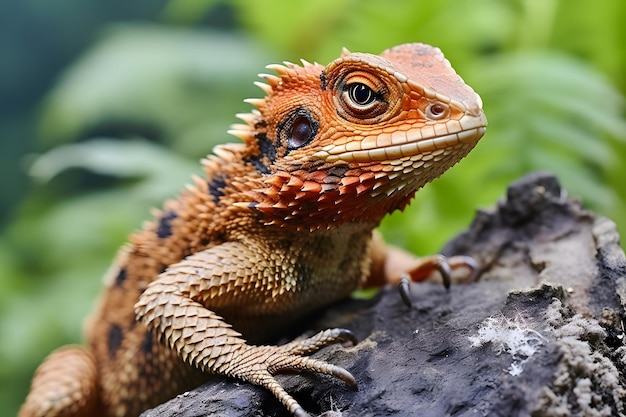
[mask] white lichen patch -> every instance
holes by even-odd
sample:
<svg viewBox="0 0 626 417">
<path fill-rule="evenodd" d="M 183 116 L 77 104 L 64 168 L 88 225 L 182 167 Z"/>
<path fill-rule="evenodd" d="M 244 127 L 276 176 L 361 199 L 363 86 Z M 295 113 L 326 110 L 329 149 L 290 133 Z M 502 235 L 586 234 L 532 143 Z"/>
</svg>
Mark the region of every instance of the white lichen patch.
<svg viewBox="0 0 626 417">
<path fill-rule="evenodd" d="M 490 343 L 497 354 L 506 353 L 510 354 L 512 358 L 512 362 L 508 369 L 509 373 L 514 376 L 522 374 L 524 364 L 538 351 L 539 347 L 546 343 L 548 340 L 535 330 L 530 327 L 521 317 L 510 319 L 504 316 L 486 318 L 479 327 L 477 335 L 469 337 L 470 342 L 473 347 L 479 347 L 484 345 Z"/>
<path fill-rule="evenodd" d="M 554 300 L 546 311 L 545 318 L 558 344 L 562 355 L 551 386 L 544 389 L 543 394 L 536 403 L 532 415 L 584 417 L 600 417 L 625 416 L 623 400 L 626 396 L 626 391 L 620 381 L 620 372 L 616 366 L 604 352 L 593 347 L 594 343 L 589 341 L 600 341 L 607 335 L 596 319 L 578 314 L 570 314 L 560 300 Z M 620 347 L 614 353 L 619 365 L 626 363 L 626 356 L 620 360 Z"/>
</svg>

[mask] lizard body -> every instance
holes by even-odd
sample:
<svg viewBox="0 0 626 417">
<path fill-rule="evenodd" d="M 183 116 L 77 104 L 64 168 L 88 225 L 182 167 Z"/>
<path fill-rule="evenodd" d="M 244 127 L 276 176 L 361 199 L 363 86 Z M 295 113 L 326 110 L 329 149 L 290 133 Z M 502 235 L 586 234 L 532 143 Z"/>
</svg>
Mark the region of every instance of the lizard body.
<svg viewBox="0 0 626 417">
<path fill-rule="evenodd" d="M 287 370 L 310 370 L 333 375 L 355 386 L 353 375 L 341 368 L 306 356 L 330 344 L 354 339 L 343 329 L 329 329 L 309 338 L 280 346 L 264 345 L 289 324 L 318 308 L 345 297 L 362 284 L 399 281 L 391 251 L 372 232 L 387 213 L 404 208 L 417 190 L 463 158 L 484 134 L 486 121 L 479 96 L 461 80 L 438 49 L 422 44 L 404 44 L 385 51 L 380 55 L 345 52 L 328 66 L 306 63 L 268 66 L 278 75 L 262 75 L 265 98 L 247 100 L 257 108 L 252 113 L 237 115 L 246 123 L 234 125 L 231 132 L 244 143 L 220 145 L 203 162 L 205 176 L 199 177 L 176 198 L 167 202 L 120 251 L 106 278 L 106 288 L 86 330 L 87 347 L 65 347 L 54 352 L 39 366 L 20 416 L 133 416 L 205 381 L 209 373 L 234 377 L 266 387 L 296 416 L 308 415 L 274 378 L 273 374 Z M 463 261 L 433 257 L 410 264 L 408 274 L 416 280 L 442 265 L 462 266 Z"/>
</svg>

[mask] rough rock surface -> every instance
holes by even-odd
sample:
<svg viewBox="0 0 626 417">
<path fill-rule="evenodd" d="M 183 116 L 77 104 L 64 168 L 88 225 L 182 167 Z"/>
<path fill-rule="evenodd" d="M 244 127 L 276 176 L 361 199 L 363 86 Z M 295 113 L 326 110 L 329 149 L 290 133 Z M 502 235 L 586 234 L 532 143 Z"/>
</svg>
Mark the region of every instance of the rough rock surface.
<svg viewBox="0 0 626 417">
<path fill-rule="evenodd" d="M 353 330 L 361 342 L 355 347 L 329 347 L 315 355 L 351 370 L 360 385 L 357 392 L 333 378 L 316 375 L 280 375 L 286 389 L 310 412 L 330 416 L 626 416 L 626 347 L 624 337 L 626 297 L 626 262 L 614 223 L 582 209 L 578 202 L 569 199 L 554 176 L 537 172 L 510 186 L 506 197 L 493 210 L 479 212 L 469 229 L 450 242 L 442 252 L 447 255 L 467 254 L 476 258 L 482 264 L 480 279 L 475 283 L 454 285 L 448 292 L 438 283 L 412 284 L 412 308 L 404 305 L 396 289 L 388 288 L 369 301 L 348 300 L 325 311 L 310 327 L 310 333 L 321 328 L 341 326 Z M 286 410 L 263 389 L 217 377 L 214 381 L 147 412 L 142 416 L 288 416 Z"/>
</svg>

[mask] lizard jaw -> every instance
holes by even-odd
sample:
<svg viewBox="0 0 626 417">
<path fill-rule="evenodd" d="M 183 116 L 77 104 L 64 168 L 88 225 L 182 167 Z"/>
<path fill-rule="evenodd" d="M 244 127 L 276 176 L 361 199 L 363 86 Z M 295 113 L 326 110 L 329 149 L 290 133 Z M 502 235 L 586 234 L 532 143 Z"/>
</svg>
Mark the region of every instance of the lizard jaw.
<svg viewBox="0 0 626 417">
<path fill-rule="evenodd" d="M 360 141 L 355 140 L 345 144 L 337 145 L 333 144 L 326 146 L 311 156 L 332 163 L 341 161 L 350 163 L 354 162 L 359 163 L 391 161 L 451 148 L 464 144 L 474 146 L 486 131 L 487 119 L 482 111 L 476 115 L 466 114 L 459 120 L 452 120 L 445 124 L 439 125 L 427 125 L 407 130 L 398 130 L 390 134 L 381 133 L 381 134 L 363 137 Z"/>
</svg>

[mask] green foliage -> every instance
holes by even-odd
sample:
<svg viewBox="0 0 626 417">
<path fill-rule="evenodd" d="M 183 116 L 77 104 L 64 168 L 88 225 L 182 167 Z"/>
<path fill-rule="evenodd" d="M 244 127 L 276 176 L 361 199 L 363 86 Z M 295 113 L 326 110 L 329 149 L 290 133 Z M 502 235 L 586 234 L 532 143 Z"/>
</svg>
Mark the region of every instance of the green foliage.
<svg viewBox="0 0 626 417">
<path fill-rule="evenodd" d="M 554 170 L 570 192 L 583 199 L 584 204 L 614 219 L 626 233 L 626 163 L 626 125 L 624 110 L 626 50 L 622 45 L 625 33 L 626 3 L 619 0 L 599 2 L 553 0 L 399 1 L 386 2 L 341 0 L 294 3 L 286 0 L 256 1 L 175 0 L 163 12 L 164 22 L 115 24 L 104 28 L 95 44 L 70 66 L 43 102 L 39 126 L 42 155 L 32 157 L 33 188 L 0 238 L 0 361 L 0 379 L 6 387 L 0 395 L 0 401 L 13 415 L 36 365 L 53 347 L 80 340 L 80 324 L 100 288 L 100 277 L 128 233 L 149 217 L 149 209 L 172 195 L 200 168 L 197 161 L 217 143 L 233 139 L 224 134 L 236 113 L 250 110 L 241 100 L 262 93 L 251 84 L 268 63 L 302 58 L 325 63 L 335 58 L 342 48 L 376 53 L 397 43 L 420 41 L 439 46 L 465 80 L 482 95 L 489 124 L 486 137 L 461 164 L 420 192 L 405 213 L 396 213 L 383 222 L 385 237 L 420 254 L 436 252 L 446 240 L 467 225 L 477 207 L 491 206 L 503 193 L 507 183 L 532 170 Z M 227 6 L 241 26 L 232 31 L 215 32 L 199 28 L 204 18 Z"/>
<path fill-rule="evenodd" d="M 97 139 L 90 142 L 60 146 L 37 159 L 32 167 L 32 173 L 45 182 L 22 204 L 20 215 L 0 240 L 0 272 L 2 291 L 0 295 L 0 359 L 4 365 L 0 371 L 0 379 L 6 381 L 19 379 L 12 384 L 5 384 L 0 397 L 3 404 L 23 398 L 34 368 L 46 353 L 63 344 L 80 342 L 81 338 L 81 322 L 91 309 L 101 286 L 101 279 L 117 249 L 124 241 L 129 232 L 138 227 L 142 220 L 149 217 L 149 208 L 173 196 L 194 172 L 199 173 L 199 165 L 148 142 L 136 140 L 126 142 L 107 139 Z M 100 175 L 112 175 L 119 179 L 115 186 L 93 192 L 86 192 L 61 200 L 46 193 L 46 189 L 59 187 L 71 169 L 87 169 Z"/>
<path fill-rule="evenodd" d="M 90 50 L 67 70 L 62 79 L 48 96 L 43 109 L 41 124 L 41 139 L 46 146 L 72 141 L 90 132 L 111 129 L 115 131 L 117 126 L 134 128 L 135 132 L 161 139 L 172 151 L 194 157 L 203 156 L 217 143 L 225 140 L 225 132 L 230 124 L 236 121 L 234 114 L 242 109 L 242 99 L 259 92 L 251 83 L 263 64 L 272 60 L 259 45 L 240 35 L 175 28 L 144 24 L 116 25 L 108 28 Z"/>
</svg>

